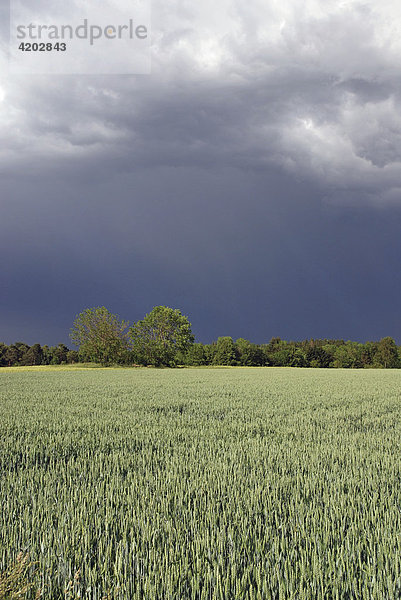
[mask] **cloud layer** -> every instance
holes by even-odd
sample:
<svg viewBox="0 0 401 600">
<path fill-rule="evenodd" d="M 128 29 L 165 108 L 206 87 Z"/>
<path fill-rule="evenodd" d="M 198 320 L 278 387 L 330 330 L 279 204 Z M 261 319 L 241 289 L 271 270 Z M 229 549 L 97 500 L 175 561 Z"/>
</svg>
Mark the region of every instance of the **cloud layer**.
<svg viewBox="0 0 401 600">
<path fill-rule="evenodd" d="M 171 3 L 154 2 L 153 8 L 152 57 L 152 76 L 112 77 L 2 77 L 3 100 L 0 105 L 1 167 L 4 174 L 23 170 L 39 173 L 45 164 L 47 169 L 97 168 L 130 171 L 145 167 L 168 166 L 218 166 L 257 170 L 275 165 L 294 175 L 319 182 L 326 189 L 325 200 L 347 203 L 398 203 L 401 199 L 401 130 L 400 105 L 401 7 L 394 2 L 320 2 L 310 0 L 301 4 L 253 0 L 245 6 L 238 1 L 192 3 L 178 0 Z"/>
</svg>

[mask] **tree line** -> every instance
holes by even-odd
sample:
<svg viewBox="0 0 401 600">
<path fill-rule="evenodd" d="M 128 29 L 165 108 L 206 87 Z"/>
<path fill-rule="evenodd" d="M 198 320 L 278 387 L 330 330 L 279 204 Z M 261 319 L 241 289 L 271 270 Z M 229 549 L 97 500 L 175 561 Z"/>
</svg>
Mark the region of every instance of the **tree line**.
<svg viewBox="0 0 401 600">
<path fill-rule="evenodd" d="M 35 344 L 31 346 L 21 342 L 10 345 L 0 344 L 0 366 L 72 364 L 82 362 L 91 362 L 106 365 L 173 366 L 279 366 L 329 368 L 401 368 L 401 346 L 397 346 L 393 338 L 384 336 L 380 341 L 362 343 L 329 339 L 309 339 L 301 341 L 286 341 L 276 336 L 264 344 L 255 344 L 243 338 L 234 341 L 232 337 L 224 336 L 209 344 L 196 343 L 188 319 L 179 310 L 159 305 L 142 319 L 131 326 L 103 307 L 88 308 L 77 316 L 72 327 L 70 337 L 80 350 L 72 350 L 63 344 L 52 347 Z"/>
<path fill-rule="evenodd" d="M 79 362 L 79 351 L 71 350 L 64 344 L 59 344 L 56 346 L 50 347 L 46 345 L 42 346 L 38 343 L 31 346 L 22 342 L 16 342 L 15 344 L 9 345 L 0 342 L 0 366 L 24 366 L 47 365 L 55 365 Z"/>
</svg>

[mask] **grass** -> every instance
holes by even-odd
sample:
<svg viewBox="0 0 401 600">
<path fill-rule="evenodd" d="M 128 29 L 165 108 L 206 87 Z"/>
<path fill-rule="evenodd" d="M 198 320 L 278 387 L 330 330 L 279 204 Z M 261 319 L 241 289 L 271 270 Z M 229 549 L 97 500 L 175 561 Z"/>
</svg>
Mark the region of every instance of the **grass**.
<svg viewBox="0 0 401 600">
<path fill-rule="evenodd" d="M 7 569 L 0 573 L 0 600 L 15 600 L 25 598 L 28 594 L 34 590 L 34 585 L 32 581 L 35 568 L 35 564 L 30 561 L 29 556 L 30 555 L 19 553 L 16 558 L 15 562 Z M 39 588 L 35 593 L 35 598 L 39 598 L 43 595 Z"/>
<path fill-rule="evenodd" d="M 3 580 L 25 555 L 36 565 L 27 571 L 30 588 L 23 591 L 26 598 L 35 598 L 39 589 L 43 598 L 220 600 L 224 599 L 388 599 L 401 598 L 401 371 L 364 371 L 255 368 L 160 370 L 148 369 L 92 369 L 71 367 L 0 369 L 0 563 Z"/>
</svg>

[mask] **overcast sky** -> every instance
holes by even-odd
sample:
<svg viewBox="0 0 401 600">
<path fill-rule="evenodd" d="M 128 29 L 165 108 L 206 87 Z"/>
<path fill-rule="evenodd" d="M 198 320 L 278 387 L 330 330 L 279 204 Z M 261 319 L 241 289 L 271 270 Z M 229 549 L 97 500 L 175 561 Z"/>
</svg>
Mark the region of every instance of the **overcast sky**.
<svg viewBox="0 0 401 600">
<path fill-rule="evenodd" d="M 103 306 L 132 322 L 160 304 L 178 308 L 189 317 L 198 341 L 209 342 L 224 334 L 262 343 L 274 336 L 290 339 L 325 337 L 364 341 L 391 335 L 401 344 L 401 5 L 397 1 L 265 0 L 202 0 L 154 0 L 152 7 L 152 74 L 121 76 L 19 76 L 7 74 L 5 30 L 3 35 L 0 77 L 0 342 L 65 343 L 75 315 L 86 307 Z"/>
</svg>

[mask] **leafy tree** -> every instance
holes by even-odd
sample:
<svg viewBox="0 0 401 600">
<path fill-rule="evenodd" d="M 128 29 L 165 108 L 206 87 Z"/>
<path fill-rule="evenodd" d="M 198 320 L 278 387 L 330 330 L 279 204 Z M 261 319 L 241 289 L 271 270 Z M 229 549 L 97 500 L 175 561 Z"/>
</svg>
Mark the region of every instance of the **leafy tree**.
<svg viewBox="0 0 401 600">
<path fill-rule="evenodd" d="M 216 351 L 213 360 L 213 364 L 218 365 L 237 365 L 236 350 L 235 345 L 232 337 L 228 336 L 223 336 L 218 338 L 216 346 Z"/>
<path fill-rule="evenodd" d="M 363 355 L 364 349 L 364 345 L 353 342 L 348 342 L 340 346 L 331 347 L 331 351 L 333 358 L 332 366 L 335 368 L 362 368 L 364 365 Z M 326 351 L 328 349 L 325 345 Z"/>
<path fill-rule="evenodd" d="M 297 367 L 303 367 L 307 366 L 307 364 L 306 357 L 304 352 L 301 348 L 293 347 L 291 350 L 291 354 L 290 361 L 288 366 Z"/>
<path fill-rule="evenodd" d="M 7 364 L 6 354 L 8 349 L 8 347 L 6 344 L 2 343 L 0 343 L 0 366 L 6 366 Z"/>
<path fill-rule="evenodd" d="M 217 346 L 216 342 L 212 342 L 211 344 L 206 344 L 204 345 L 205 359 L 205 364 L 208 365 L 214 364 L 214 357 L 216 353 Z"/>
<path fill-rule="evenodd" d="M 300 348 L 298 348 L 291 343 L 286 347 L 281 350 L 273 355 L 272 354 L 272 358 L 276 366 L 303 367 L 307 366 L 307 362 L 305 352 Z"/>
<path fill-rule="evenodd" d="M 239 364 L 243 366 L 259 366 L 263 364 L 263 356 L 261 351 L 258 346 L 243 338 L 238 338 L 235 343 L 235 349 Z"/>
<path fill-rule="evenodd" d="M 287 366 L 288 347 L 288 343 L 279 337 L 272 337 L 269 343 L 263 346 L 263 351 L 265 358 L 265 364 L 275 366 Z"/>
<path fill-rule="evenodd" d="M 268 344 L 262 344 L 258 346 L 258 348 L 261 354 L 262 360 L 262 365 L 265 366 L 271 366 L 272 362 L 271 361 L 270 354 L 268 348 Z"/>
<path fill-rule="evenodd" d="M 52 350 L 48 345 L 44 345 L 42 348 L 42 364 L 45 365 L 50 365 L 52 360 Z"/>
<path fill-rule="evenodd" d="M 108 364 L 122 362 L 126 360 L 129 347 L 127 329 L 128 323 L 120 320 L 118 316 L 111 313 L 104 307 L 89 308 L 77 315 L 72 328 L 70 336 L 73 342 L 79 346 L 80 355 L 87 360 L 104 364 Z"/>
<path fill-rule="evenodd" d="M 309 347 L 306 353 L 306 364 L 311 367 L 318 368 L 325 368 L 329 367 L 332 360 L 332 356 L 323 348 L 314 344 Z"/>
<path fill-rule="evenodd" d="M 18 364 L 18 361 L 20 357 L 18 350 L 15 346 L 16 345 L 10 345 L 7 349 L 4 356 L 5 361 L 7 366 L 13 366 Z"/>
<path fill-rule="evenodd" d="M 277 352 L 287 345 L 287 342 L 283 340 L 279 337 L 272 337 L 269 343 L 266 348 L 266 349 L 268 353 L 272 353 Z"/>
<path fill-rule="evenodd" d="M 377 349 L 374 357 L 374 361 L 375 365 L 385 368 L 398 368 L 401 366 L 400 364 L 397 347 L 393 338 L 389 337 L 385 337 L 380 340 L 377 345 Z"/>
<path fill-rule="evenodd" d="M 70 364 L 78 363 L 79 361 L 79 352 L 74 350 L 69 350 L 67 354 L 67 363 Z"/>
<path fill-rule="evenodd" d="M 53 354 L 53 359 L 54 363 L 52 364 L 62 364 L 67 362 L 67 358 L 69 350 L 64 344 L 60 343 L 56 347 L 52 348 Z"/>
<path fill-rule="evenodd" d="M 43 352 L 40 344 L 36 343 L 27 350 L 24 354 L 21 359 L 20 364 L 25 365 L 41 365 L 43 357 Z"/>
<path fill-rule="evenodd" d="M 129 333 L 132 343 L 133 354 L 136 362 L 156 366 L 175 366 L 177 359 L 178 352 L 185 353 L 194 341 L 194 337 L 191 330 L 191 325 L 187 317 L 181 314 L 180 310 L 162 306 L 155 306 L 153 310 L 144 317 L 144 319 L 137 322 L 131 327 Z"/>
<path fill-rule="evenodd" d="M 187 350 L 183 356 L 183 364 L 193 366 L 199 366 L 207 364 L 207 356 L 205 351 L 205 347 L 200 343 L 194 343 L 189 346 Z"/>
<path fill-rule="evenodd" d="M 368 341 L 364 344 L 360 344 L 361 350 L 360 349 L 361 355 L 361 362 L 363 368 L 372 368 L 373 366 L 374 356 L 377 350 L 377 343 Z"/>
<path fill-rule="evenodd" d="M 345 345 L 336 347 L 332 350 L 333 356 L 333 361 L 332 366 L 335 368 L 352 368 L 354 360 L 353 361 L 353 356 L 352 352 L 348 346 Z"/>
<path fill-rule="evenodd" d="M 293 342 L 287 343 L 281 341 L 280 346 L 273 352 L 268 352 L 268 358 L 270 366 L 291 366 L 302 367 L 306 366 L 306 362 L 305 353 L 301 348 L 296 347 Z"/>
<path fill-rule="evenodd" d="M 269 353 L 269 364 L 272 366 L 290 366 L 291 359 L 293 351 L 291 347 L 282 347 L 282 348 L 272 353 Z"/>
<path fill-rule="evenodd" d="M 20 364 L 25 353 L 29 350 L 29 346 L 22 342 L 17 342 L 14 344 L 9 346 L 5 354 L 5 359 L 7 366 L 16 366 Z"/>
</svg>

